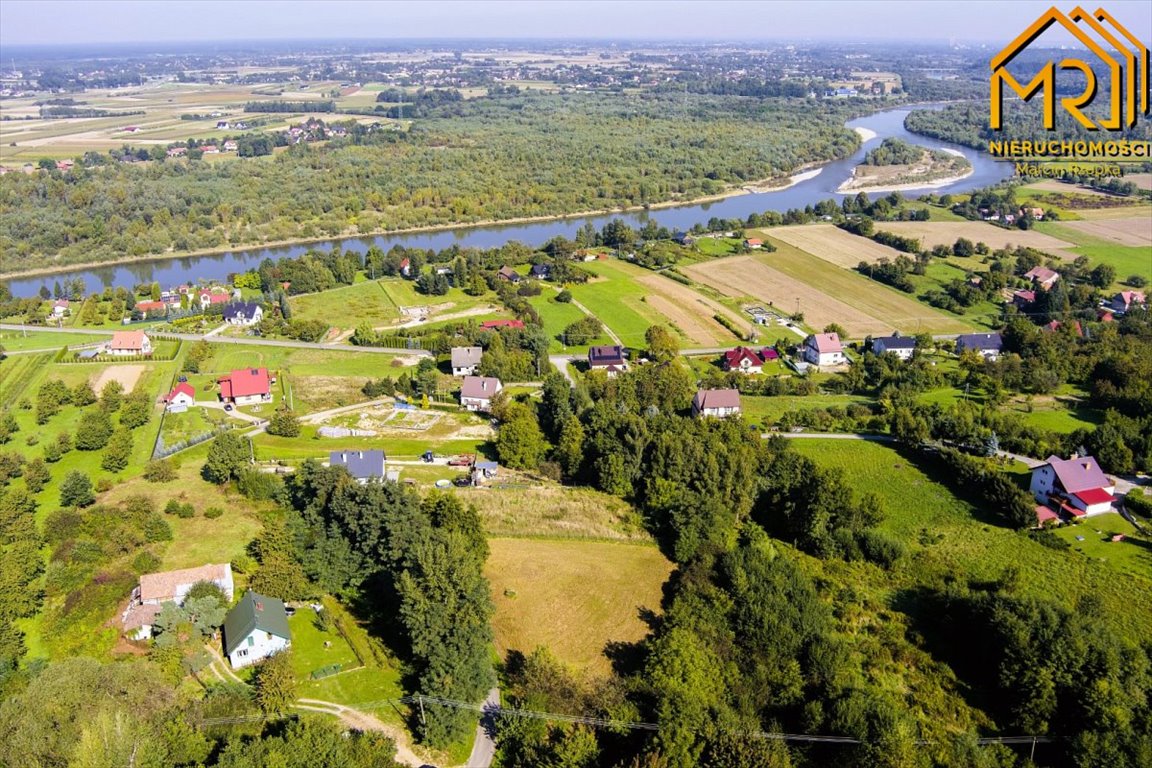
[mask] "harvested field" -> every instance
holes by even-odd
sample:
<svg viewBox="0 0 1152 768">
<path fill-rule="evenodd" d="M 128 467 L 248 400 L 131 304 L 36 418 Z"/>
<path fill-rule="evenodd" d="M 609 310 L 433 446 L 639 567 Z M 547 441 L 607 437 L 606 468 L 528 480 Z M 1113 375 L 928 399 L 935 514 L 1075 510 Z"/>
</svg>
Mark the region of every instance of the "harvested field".
<svg viewBox="0 0 1152 768">
<path fill-rule="evenodd" d="M 355 377 L 331 376 L 307 376 L 289 375 L 297 411 L 304 413 L 349 405 L 366 400 L 361 391 L 364 379 Z"/>
<path fill-rule="evenodd" d="M 488 488 L 459 488 L 454 491 L 465 503 L 476 507 L 483 521 L 486 534 L 496 536 L 504 536 L 593 539 L 641 542 L 650 541 L 639 514 L 626 502 L 618 498 L 589 489 L 550 485 L 515 488 L 507 490 Z"/>
<path fill-rule="evenodd" d="M 1143 173 L 1141 174 L 1127 174 L 1124 176 L 1124 180 L 1133 182 L 1140 188 L 1146 190 L 1152 190 L 1152 173 Z"/>
<path fill-rule="evenodd" d="M 1062 222 L 1063 226 L 1070 228 L 1119 245 L 1130 246 L 1147 246 L 1152 245 L 1152 216 L 1143 216 L 1109 219 Z"/>
<path fill-rule="evenodd" d="M 1109 193 L 1087 187 L 1067 183 L 1054 179 L 1049 179 L 1029 184 L 1028 188 L 1037 190 L 1067 194 L 1075 194 L 1088 196 L 1111 197 Z"/>
<path fill-rule="evenodd" d="M 484 570 L 490 582 L 496 611 L 492 621 L 495 644 L 501 657 L 513 650 L 527 654 L 544 645 L 562 662 L 578 673 L 590 677 L 606 677 L 612 667 L 604 651 L 610 643 L 636 643 L 645 637 L 649 629 L 641 618 L 642 611 L 659 611 L 663 585 L 673 568 L 655 546 L 584 541 L 556 541 L 521 539 L 489 539 L 491 551 Z"/>
<path fill-rule="evenodd" d="M 787 312 L 793 312 L 798 302 L 807 326 L 819 328 L 834 322 L 844 326 L 851 338 L 890 333 L 895 329 L 907 333 L 921 332 L 958 333 L 970 330 L 969 324 L 926 306 L 908 296 L 784 243 L 780 243 L 779 251 L 759 257 L 741 256 L 688 267 L 683 270 L 695 279 L 733 297 L 746 297 L 769 303 Z"/>
<path fill-rule="evenodd" d="M 1033 230 L 1004 229 L 989 223 L 974 222 L 878 222 L 875 229 L 891 232 L 902 236 L 920 238 L 923 247 L 930 248 L 940 244 L 952 246 L 958 238 L 964 237 L 974 242 L 983 242 L 993 249 L 1020 246 L 1030 247 L 1064 256 L 1070 255 L 1066 249 L 1073 249 L 1076 245 Z"/>
<path fill-rule="evenodd" d="M 694 343 L 705 346 L 732 341 L 732 334 L 712 317 L 718 313 L 741 325 L 748 323 L 746 319 L 715 301 L 703 296 L 686 286 L 658 275 L 646 275 L 637 278 L 637 281 L 653 291 L 646 298 L 648 305 L 669 319 Z"/>
<path fill-rule="evenodd" d="M 131 392 L 145 371 L 146 365 L 114 365 L 104 368 L 93 381 L 94 390 L 99 393 L 104 385 L 113 380 L 118 381 L 126 392 Z"/>
<path fill-rule="evenodd" d="M 875 262 L 883 258 L 894 260 L 901 253 L 895 249 L 847 232 L 832 224 L 816 224 L 800 226 L 779 227 L 763 230 L 769 236 L 794 246 L 806 252 L 844 268 L 854 268 L 862 261 Z M 878 224 L 882 229 L 886 224 Z"/>
</svg>

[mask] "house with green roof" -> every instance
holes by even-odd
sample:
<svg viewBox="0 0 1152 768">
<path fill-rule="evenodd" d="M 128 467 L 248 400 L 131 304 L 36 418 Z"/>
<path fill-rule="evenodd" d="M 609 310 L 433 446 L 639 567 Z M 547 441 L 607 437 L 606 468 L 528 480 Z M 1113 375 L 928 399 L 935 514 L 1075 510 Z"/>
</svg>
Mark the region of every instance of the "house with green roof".
<svg viewBox="0 0 1152 768">
<path fill-rule="evenodd" d="M 280 600 L 248 591 L 226 616 L 223 629 L 225 652 L 234 668 L 240 668 L 260 661 L 288 647 L 291 640 L 284 603 Z"/>
</svg>

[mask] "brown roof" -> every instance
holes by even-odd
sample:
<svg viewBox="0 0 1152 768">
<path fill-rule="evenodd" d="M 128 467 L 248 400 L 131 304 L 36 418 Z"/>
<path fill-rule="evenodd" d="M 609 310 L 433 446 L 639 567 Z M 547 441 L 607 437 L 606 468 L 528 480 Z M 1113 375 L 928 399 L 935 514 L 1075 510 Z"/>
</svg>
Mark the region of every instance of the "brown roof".
<svg viewBox="0 0 1152 768">
<path fill-rule="evenodd" d="M 720 408 L 739 408 L 741 404 L 738 389 L 702 389 L 696 393 L 694 404 L 697 410 Z"/>
<path fill-rule="evenodd" d="M 151 626 L 162 609 L 161 605 L 154 604 L 144 605 L 134 605 L 129 606 L 123 617 L 123 628 L 126 630 L 134 630 L 146 625 Z"/>
<path fill-rule="evenodd" d="M 140 597 L 141 601 L 162 600 L 170 600 L 176 597 L 178 587 L 202 581 L 214 581 L 226 579 L 230 571 L 230 564 L 210 564 L 194 568 L 142 575 L 140 579 Z"/>
<path fill-rule="evenodd" d="M 489 399 L 499 391 L 501 384 L 500 380 L 494 377 L 466 376 L 463 380 L 461 391 L 461 398 Z"/>
<path fill-rule="evenodd" d="M 118 331 L 114 332 L 110 347 L 116 349 L 142 350 L 147 335 L 142 331 Z"/>
</svg>

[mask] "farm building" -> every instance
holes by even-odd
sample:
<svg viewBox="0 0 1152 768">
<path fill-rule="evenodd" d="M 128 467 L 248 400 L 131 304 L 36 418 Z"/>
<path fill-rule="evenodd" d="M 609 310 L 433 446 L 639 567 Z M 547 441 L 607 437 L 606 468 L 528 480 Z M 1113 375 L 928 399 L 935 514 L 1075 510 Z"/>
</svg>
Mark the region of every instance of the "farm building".
<svg viewBox="0 0 1152 768">
<path fill-rule="evenodd" d="M 619 345 L 601 345 L 590 347 L 588 353 L 588 362 L 590 370 L 605 370 L 610 378 L 619 373 L 627 370 L 624 348 Z"/>
<path fill-rule="evenodd" d="M 233 370 L 229 375 L 219 378 L 218 383 L 220 387 L 220 400 L 237 405 L 245 405 L 271 401 L 271 382 L 269 374 L 266 368 Z"/>
<path fill-rule="evenodd" d="M 805 340 L 803 352 L 805 360 L 814 365 L 821 366 L 828 366 L 842 364 L 847 362 L 840 339 L 836 333 L 821 333 L 809 335 Z"/>
<path fill-rule="evenodd" d="M 107 350 L 108 354 L 119 356 L 127 356 L 148 355 L 152 354 L 152 344 L 148 336 L 142 331 L 118 331 L 113 333 L 113 338 L 108 344 Z"/>
<path fill-rule="evenodd" d="M 504 387 L 499 379 L 494 377 L 466 376 L 461 387 L 461 406 L 470 411 L 480 411 L 487 412 L 491 404 L 491 399 Z"/>
<path fill-rule="evenodd" d="M 248 591 L 226 616 L 223 628 L 225 652 L 234 668 L 244 667 L 262 660 L 290 646 L 291 640 L 284 603 L 280 600 Z"/>
<path fill-rule="evenodd" d="M 497 273 L 497 278 L 513 283 L 517 283 L 521 281 L 521 277 L 513 268 L 503 265 Z"/>
<path fill-rule="evenodd" d="M 697 392 L 692 403 L 692 413 L 694 417 L 701 418 L 710 417 L 721 418 L 742 413 L 739 392 L 735 389 L 702 389 Z"/>
<path fill-rule="evenodd" d="M 1036 301 L 1036 294 L 1034 290 L 1015 290 L 1012 295 L 1011 303 L 1015 306 L 1021 309 L 1025 309 Z"/>
<path fill-rule="evenodd" d="M 914 338 L 894 335 L 889 337 L 874 338 L 872 344 L 872 351 L 877 355 L 882 355 L 889 352 L 894 354 L 899 358 L 903 360 L 907 360 L 911 358 L 915 350 L 916 343 Z"/>
<path fill-rule="evenodd" d="M 374 450 L 340 451 L 330 451 L 329 466 L 344 466 L 349 473 L 359 484 L 365 484 L 371 480 L 384 478 L 386 458 L 384 450 Z"/>
<path fill-rule="evenodd" d="M 452 372 L 454 376 L 474 375 L 479 367 L 483 353 L 483 348 L 476 346 L 470 347 L 452 347 L 451 352 L 451 362 Z"/>
<path fill-rule="evenodd" d="M 224 307 L 223 318 L 226 323 L 239 326 L 251 326 L 260 322 L 264 312 L 257 302 L 231 302 Z"/>
<path fill-rule="evenodd" d="M 164 398 L 166 409 L 169 413 L 179 413 L 184 412 L 195 403 L 195 391 L 193 387 L 186 382 L 181 382 L 176 385 Z"/>
<path fill-rule="evenodd" d="M 194 568 L 141 575 L 138 587 L 133 589 L 128 605 L 122 616 L 123 629 L 134 639 L 145 639 L 151 636 L 152 624 L 166 602 L 182 604 L 187 594 L 197 582 L 211 582 L 221 589 L 228 601 L 233 598 L 234 584 L 230 563 L 206 565 Z"/>
<path fill-rule="evenodd" d="M 756 238 L 748 238 L 743 241 L 744 247 L 751 249 L 759 249 L 763 247 L 763 240 Z"/>
<path fill-rule="evenodd" d="M 956 340 L 956 351 L 958 355 L 968 351 L 974 352 L 982 356 L 986 359 L 993 360 L 997 359 L 1002 348 L 1002 339 L 1000 333 L 978 333 L 976 334 L 966 334 L 958 336 Z"/>
<path fill-rule="evenodd" d="M 1051 455 L 1045 463 L 1032 469 L 1030 489 L 1037 501 L 1076 517 L 1099 514 L 1110 511 L 1114 500 L 1115 483 L 1105 475 L 1094 458 L 1089 456 L 1079 457 L 1074 455 L 1069 460 L 1063 460 Z"/>
<path fill-rule="evenodd" d="M 763 359 L 753 350 L 746 347 L 739 347 L 725 352 L 722 364 L 723 370 L 730 372 L 734 371 L 746 374 L 757 374 L 762 372 Z"/>
</svg>

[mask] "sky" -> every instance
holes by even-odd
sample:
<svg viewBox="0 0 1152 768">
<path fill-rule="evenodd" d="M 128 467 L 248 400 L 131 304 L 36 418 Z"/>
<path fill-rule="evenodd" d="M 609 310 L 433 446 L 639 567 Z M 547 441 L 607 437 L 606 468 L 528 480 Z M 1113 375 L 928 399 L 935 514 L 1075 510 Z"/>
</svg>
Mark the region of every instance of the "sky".
<svg viewBox="0 0 1152 768">
<path fill-rule="evenodd" d="M 790 39 L 886 40 L 998 42 L 1009 40 L 1053 4 L 1069 12 L 1077 3 L 1060 4 L 1047 0 L 825 0 L 618 0 L 157 0 L 0 0 L 0 45 L 296 39 L 511 38 L 570 38 L 755 40 Z M 1086 10 L 1101 4 L 1142 40 L 1152 40 L 1152 2 L 1121 0 L 1087 0 Z"/>
</svg>

